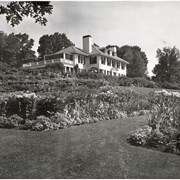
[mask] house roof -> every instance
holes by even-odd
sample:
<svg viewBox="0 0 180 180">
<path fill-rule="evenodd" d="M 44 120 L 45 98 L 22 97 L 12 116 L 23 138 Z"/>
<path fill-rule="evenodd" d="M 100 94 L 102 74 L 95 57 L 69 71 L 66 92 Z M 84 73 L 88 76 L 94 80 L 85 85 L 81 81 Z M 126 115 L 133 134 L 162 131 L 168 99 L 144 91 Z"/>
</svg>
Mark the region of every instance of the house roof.
<svg viewBox="0 0 180 180">
<path fill-rule="evenodd" d="M 59 51 L 53 54 L 56 54 L 68 53 L 72 54 L 82 54 L 80 55 L 88 56 L 88 54 L 79 48 L 78 48 L 74 46 L 70 46 L 66 48 Z"/>
<path fill-rule="evenodd" d="M 99 55 L 109 58 L 119 61 L 123 62 L 127 64 L 129 64 L 128 62 L 116 56 L 111 56 L 106 53 L 105 53 L 101 51 L 104 48 L 99 48 L 96 46 L 92 45 L 93 49 L 94 50 L 90 53 L 89 54 L 85 52 L 81 49 L 77 47 L 73 46 L 70 46 L 59 51 L 53 54 L 59 54 L 65 53 L 74 54 L 78 54 L 86 56 L 90 56 Z M 51 55 L 52 55 L 52 54 L 48 54 Z"/>
<path fill-rule="evenodd" d="M 93 51 L 88 55 L 101 55 L 105 57 L 113 59 L 119 61 L 123 62 L 127 64 L 129 64 L 129 62 L 128 62 L 123 59 L 116 56 L 111 56 L 108 54 L 104 53 L 99 49 L 103 49 L 104 48 L 100 48 L 98 49 L 97 47 L 93 46 Z"/>
</svg>

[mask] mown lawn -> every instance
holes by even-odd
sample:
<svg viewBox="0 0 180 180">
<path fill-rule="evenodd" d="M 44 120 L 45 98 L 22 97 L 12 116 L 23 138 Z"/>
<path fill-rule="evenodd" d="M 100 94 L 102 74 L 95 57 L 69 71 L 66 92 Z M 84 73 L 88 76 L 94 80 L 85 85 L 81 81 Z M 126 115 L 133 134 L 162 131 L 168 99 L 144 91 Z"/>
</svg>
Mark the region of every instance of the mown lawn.
<svg viewBox="0 0 180 180">
<path fill-rule="evenodd" d="M 141 125 L 146 123 L 146 117 L 135 117 L 137 118 L 120 119 L 108 121 L 103 121 L 95 124 L 72 127 L 64 130 L 36 132 L 9 129 L 0 129 L 0 178 L 110 178 L 180 178 L 180 173 L 179 169 L 180 165 L 180 156 L 163 153 L 139 147 L 132 146 L 127 143 L 126 139 L 130 132 Z"/>
</svg>

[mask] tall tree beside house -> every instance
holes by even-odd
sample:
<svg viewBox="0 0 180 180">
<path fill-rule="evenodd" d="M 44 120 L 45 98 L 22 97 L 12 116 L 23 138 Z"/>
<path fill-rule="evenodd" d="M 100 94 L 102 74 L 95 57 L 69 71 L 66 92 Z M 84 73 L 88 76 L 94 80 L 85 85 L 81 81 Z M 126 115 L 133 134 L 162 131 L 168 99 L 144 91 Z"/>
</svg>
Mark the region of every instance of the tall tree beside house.
<svg viewBox="0 0 180 180">
<path fill-rule="evenodd" d="M 52 14 L 52 11 L 53 7 L 49 1 L 12 1 L 14 2 L 9 2 L 5 5 L 0 5 L 0 15 L 5 15 L 7 22 L 11 24 L 10 25 L 14 27 L 16 25 L 20 24 L 20 23 L 26 15 L 27 18 L 28 17 L 35 19 L 35 23 L 40 23 L 40 24 L 45 26 L 47 22 L 47 20 L 45 16 L 48 14 Z"/>
<path fill-rule="evenodd" d="M 39 46 L 37 52 L 38 50 L 39 56 L 39 60 L 43 60 L 44 55 L 51 54 L 61 50 L 62 49 L 67 47 L 71 45 L 75 45 L 70 41 L 71 40 L 67 38 L 66 34 L 62 33 L 62 34 L 57 32 L 51 35 L 42 35 L 44 36 L 40 37 L 39 42 Z"/>
<path fill-rule="evenodd" d="M 29 35 L 25 34 L 15 34 L 13 33 L 9 34 L 5 34 L 2 30 L 0 33 L 0 61 L 4 63 L 6 63 L 13 66 L 20 67 L 22 64 L 27 62 L 28 60 L 36 58 L 35 53 L 36 52 L 32 50 L 33 44 L 34 46 L 34 41 L 33 39 L 29 39 Z"/>
<path fill-rule="evenodd" d="M 124 45 L 126 46 L 118 47 L 117 50 L 117 56 L 123 59 L 124 59 L 130 63 L 127 66 L 127 76 L 130 77 L 142 77 L 146 75 L 147 73 L 147 68 L 148 60 L 146 56 L 145 52 L 141 51 L 141 48 L 137 46 L 132 46 Z"/>
<path fill-rule="evenodd" d="M 173 48 L 169 47 L 165 47 L 162 49 L 158 49 L 157 52 L 158 63 L 153 70 L 153 72 L 155 75 L 154 80 L 155 80 L 159 82 L 165 82 L 165 81 L 173 83 L 176 82 L 180 82 L 179 77 L 180 79 L 180 63 L 179 59 L 180 57 L 180 53 L 178 49 L 174 46 Z"/>
</svg>

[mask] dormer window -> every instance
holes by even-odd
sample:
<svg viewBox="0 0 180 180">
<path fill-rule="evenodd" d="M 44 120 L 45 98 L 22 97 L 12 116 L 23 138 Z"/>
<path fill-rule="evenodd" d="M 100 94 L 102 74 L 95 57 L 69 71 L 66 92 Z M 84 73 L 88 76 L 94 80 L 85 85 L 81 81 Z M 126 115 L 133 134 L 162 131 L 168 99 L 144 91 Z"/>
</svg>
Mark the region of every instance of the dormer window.
<svg viewBox="0 0 180 180">
<path fill-rule="evenodd" d="M 111 55 L 116 56 L 116 53 L 114 52 L 111 53 L 113 54 Z"/>
</svg>

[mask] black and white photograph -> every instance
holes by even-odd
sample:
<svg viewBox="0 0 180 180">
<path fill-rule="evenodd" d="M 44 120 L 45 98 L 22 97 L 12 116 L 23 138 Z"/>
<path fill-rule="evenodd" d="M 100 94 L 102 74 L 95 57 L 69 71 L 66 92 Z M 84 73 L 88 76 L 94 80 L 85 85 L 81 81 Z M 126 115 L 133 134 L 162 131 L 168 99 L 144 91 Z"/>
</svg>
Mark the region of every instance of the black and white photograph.
<svg viewBox="0 0 180 180">
<path fill-rule="evenodd" d="M 180 1 L 130 1 L 126 0 L 116 1 L 72 0 L 74 1 L 0 1 L 0 179 L 180 179 Z"/>
</svg>

